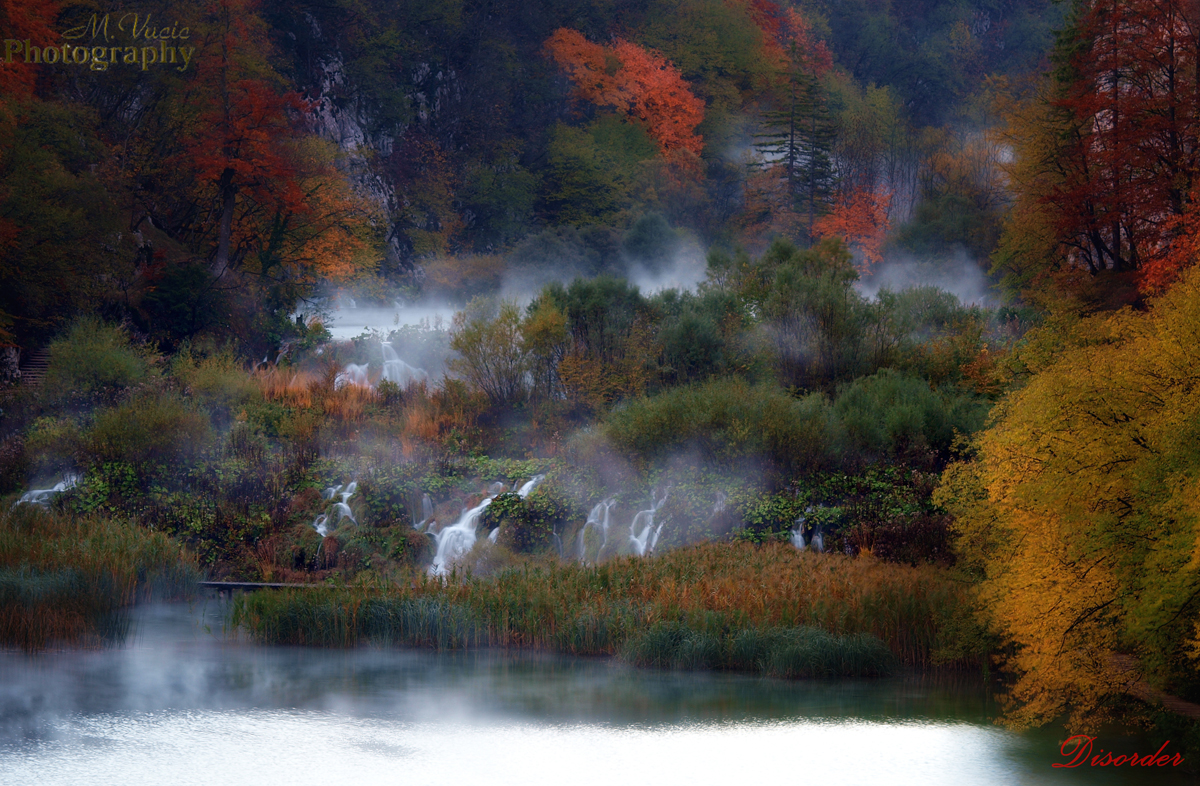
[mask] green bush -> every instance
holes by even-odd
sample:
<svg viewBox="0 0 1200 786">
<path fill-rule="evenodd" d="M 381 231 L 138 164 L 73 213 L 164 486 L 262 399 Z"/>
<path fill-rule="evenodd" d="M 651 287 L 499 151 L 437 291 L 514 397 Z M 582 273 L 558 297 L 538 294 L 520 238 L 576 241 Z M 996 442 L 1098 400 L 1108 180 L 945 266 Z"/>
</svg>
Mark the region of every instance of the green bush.
<svg viewBox="0 0 1200 786">
<path fill-rule="evenodd" d="M 141 469 L 152 462 L 163 463 L 186 457 L 204 449 L 212 435 L 207 416 L 189 407 L 178 395 L 146 396 L 130 400 L 115 407 L 103 409 L 97 413 L 91 426 L 83 436 L 82 452 L 89 463 L 125 462 Z"/>
<path fill-rule="evenodd" d="M 987 405 L 975 396 L 959 392 L 953 388 L 934 391 L 925 380 L 884 369 L 871 376 L 859 379 L 840 388 L 834 409 L 849 442 L 869 456 L 877 457 L 909 451 L 932 450 L 945 454 L 953 443 L 956 433 L 970 434 L 982 427 L 987 413 Z"/>
<path fill-rule="evenodd" d="M 224 415 L 223 420 L 227 420 L 230 413 L 247 402 L 261 398 L 259 387 L 232 352 L 227 350 L 205 357 L 198 357 L 186 349 L 177 354 L 172 363 L 172 373 L 182 384 L 187 392 L 215 415 Z"/>
<path fill-rule="evenodd" d="M 813 394 L 797 399 L 776 388 L 765 386 L 752 387 L 741 379 L 720 379 L 701 385 L 676 388 L 651 398 L 643 398 L 613 412 L 604 425 L 605 434 L 618 449 L 647 461 L 665 458 L 683 449 L 697 449 L 707 458 L 721 461 L 766 458 L 785 471 L 799 471 L 818 468 L 829 463 L 836 451 L 838 437 L 828 404 L 822 396 Z"/>
<path fill-rule="evenodd" d="M 62 401 L 73 395 L 87 397 L 120 391 L 143 383 L 157 376 L 155 365 L 158 359 L 150 350 L 134 346 L 126 332 L 119 327 L 106 324 L 92 317 L 84 317 L 75 322 L 63 336 L 51 343 L 49 348 L 50 360 L 42 386 L 43 397 L 50 401 Z"/>
</svg>

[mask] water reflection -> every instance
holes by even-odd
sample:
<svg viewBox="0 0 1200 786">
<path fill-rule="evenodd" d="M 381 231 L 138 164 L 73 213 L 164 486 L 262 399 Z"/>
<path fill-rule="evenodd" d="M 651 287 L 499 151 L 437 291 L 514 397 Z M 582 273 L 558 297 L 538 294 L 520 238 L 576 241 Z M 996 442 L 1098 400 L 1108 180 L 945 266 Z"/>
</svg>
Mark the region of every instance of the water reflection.
<svg viewBox="0 0 1200 786">
<path fill-rule="evenodd" d="M 140 611 L 134 640 L 121 650 L 55 653 L 33 657 L 0 653 L 0 783 L 316 783 L 659 784 L 739 784 L 761 779 L 838 784 L 966 784 L 1189 783 L 1179 772 L 1126 773 L 1054 770 L 1058 734 L 1017 735 L 990 725 L 988 692 L 975 682 L 913 679 L 803 683 L 714 674 L 678 674 L 635 670 L 610 661 L 487 652 L 443 654 L 369 649 L 347 651 L 257 647 L 220 638 L 220 607 L 212 603 L 197 608 L 163 607 Z"/>
</svg>

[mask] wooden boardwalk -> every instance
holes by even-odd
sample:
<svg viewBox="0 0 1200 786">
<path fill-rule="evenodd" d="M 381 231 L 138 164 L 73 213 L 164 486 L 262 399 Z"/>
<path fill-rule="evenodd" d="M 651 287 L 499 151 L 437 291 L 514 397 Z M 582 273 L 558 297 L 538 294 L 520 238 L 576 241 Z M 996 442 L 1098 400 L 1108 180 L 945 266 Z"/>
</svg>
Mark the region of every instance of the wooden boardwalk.
<svg viewBox="0 0 1200 786">
<path fill-rule="evenodd" d="M 269 583 L 247 582 L 215 581 L 202 581 L 198 583 L 202 588 L 215 590 L 220 594 L 231 594 L 236 591 L 248 592 L 263 589 L 290 589 L 294 588 L 321 589 L 329 589 L 331 585 L 319 584 L 293 583 Z"/>
</svg>

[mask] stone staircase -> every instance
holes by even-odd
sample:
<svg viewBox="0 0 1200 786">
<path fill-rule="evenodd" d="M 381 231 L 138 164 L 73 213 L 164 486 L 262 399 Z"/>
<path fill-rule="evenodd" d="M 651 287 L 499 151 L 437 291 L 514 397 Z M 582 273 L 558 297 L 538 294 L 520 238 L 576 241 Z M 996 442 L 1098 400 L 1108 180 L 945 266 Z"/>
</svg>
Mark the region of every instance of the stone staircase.
<svg viewBox="0 0 1200 786">
<path fill-rule="evenodd" d="M 40 387 L 44 378 L 49 362 L 49 352 L 44 349 L 33 352 L 23 359 L 20 365 L 22 386 L 35 389 Z"/>
</svg>

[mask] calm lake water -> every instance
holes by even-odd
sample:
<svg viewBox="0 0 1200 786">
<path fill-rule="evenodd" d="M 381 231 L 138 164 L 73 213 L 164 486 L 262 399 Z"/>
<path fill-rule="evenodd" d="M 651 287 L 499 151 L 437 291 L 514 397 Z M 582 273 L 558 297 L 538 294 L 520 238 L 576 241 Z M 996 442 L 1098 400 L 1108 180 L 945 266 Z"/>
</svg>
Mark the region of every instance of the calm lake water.
<svg viewBox="0 0 1200 786">
<path fill-rule="evenodd" d="M 1055 769 L 1062 730 L 1015 734 L 992 725 L 996 708 L 979 682 L 902 678 L 879 681 L 788 682 L 719 674 L 639 671 L 616 662 L 494 652 L 438 654 L 421 651 L 366 649 L 347 651 L 260 647 L 227 639 L 221 634 L 219 602 L 139 609 L 134 634 L 121 649 L 42 654 L 0 653 L 0 784 L 217 784 L 221 786 L 283 784 L 556 784 L 826 784 L 1191 784 L 1197 781 L 1178 770 Z M 1114 734 L 1098 738 L 1097 747 L 1153 752 L 1146 741 Z"/>
</svg>

